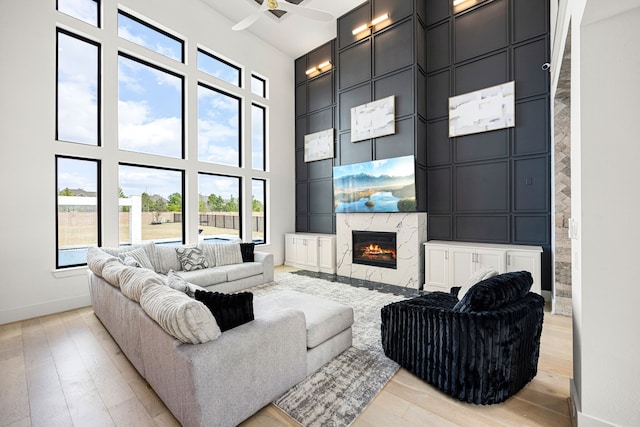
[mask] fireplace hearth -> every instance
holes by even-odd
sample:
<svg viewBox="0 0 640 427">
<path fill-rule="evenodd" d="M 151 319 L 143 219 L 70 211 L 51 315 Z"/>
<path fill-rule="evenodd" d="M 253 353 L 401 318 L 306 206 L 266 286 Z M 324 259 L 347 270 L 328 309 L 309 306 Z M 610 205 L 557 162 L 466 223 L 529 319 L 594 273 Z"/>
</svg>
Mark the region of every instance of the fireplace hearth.
<svg viewBox="0 0 640 427">
<path fill-rule="evenodd" d="M 393 269 L 397 269 L 397 263 L 396 232 L 360 231 L 352 231 L 353 264 L 360 264 Z"/>
</svg>

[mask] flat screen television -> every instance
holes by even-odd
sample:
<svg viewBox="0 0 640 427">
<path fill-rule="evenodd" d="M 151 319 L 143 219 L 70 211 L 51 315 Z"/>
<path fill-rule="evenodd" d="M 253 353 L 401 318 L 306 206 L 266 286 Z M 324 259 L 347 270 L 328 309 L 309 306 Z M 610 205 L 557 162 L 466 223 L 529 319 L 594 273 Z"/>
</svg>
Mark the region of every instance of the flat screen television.
<svg viewBox="0 0 640 427">
<path fill-rule="evenodd" d="M 392 212 L 416 212 L 415 175 L 415 161 L 413 156 L 401 157 L 333 167 L 334 206 L 336 213 L 375 212 L 387 213 Z"/>
</svg>

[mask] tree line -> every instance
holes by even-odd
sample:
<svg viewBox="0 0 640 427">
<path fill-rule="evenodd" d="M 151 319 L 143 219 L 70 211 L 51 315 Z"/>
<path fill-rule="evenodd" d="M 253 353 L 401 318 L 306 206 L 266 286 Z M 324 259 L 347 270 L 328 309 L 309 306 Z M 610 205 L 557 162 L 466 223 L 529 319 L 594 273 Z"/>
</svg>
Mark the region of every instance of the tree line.
<svg viewBox="0 0 640 427">
<path fill-rule="evenodd" d="M 141 195 L 141 208 L 143 212 L 182 212 L 182 195 L 176 192 L 169 195 L 168 199 L 158 196 L 153 197 L 144 191 Z M 199 200 L 199 213 L 214 212 L 239 212 L 239 200 L 232 196 L 226 199 L 221 196 L 214 194 L 210 194 L 206 200 Z M 253 197 L 252 202 L 252 212 L 263 212 L 264 208 L 263 203 Z M 73 196 L 73 193 L 68 187 L 58 192 L 60 196 Z M 119 188 L 119 198 L 127 198 L 122 188 Z M 128 212 L 130 207 L 124 206 L 123 211 Z"/>
</svg>

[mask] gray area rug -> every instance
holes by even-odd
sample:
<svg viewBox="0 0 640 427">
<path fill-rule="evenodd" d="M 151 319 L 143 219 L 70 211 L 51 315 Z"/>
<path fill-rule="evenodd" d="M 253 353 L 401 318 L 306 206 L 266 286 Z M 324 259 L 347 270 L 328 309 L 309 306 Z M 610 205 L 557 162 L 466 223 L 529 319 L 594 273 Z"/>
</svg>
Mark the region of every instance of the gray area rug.
<svg viewBox="0 0 640 427">
<path fill-rule="evenodd" d="M 305 427 L 320 426 L 349 426 L 368 405 L 400 367 L 384 355 L 381 344 L 380 325 L 380 309 L 391 302 L 407 299 L 405 297 L 331 281 L 289 273 L 277 273 L 273 283 L 250 289 L 257 296 L 287 290 L 293 290 L 315 295 L 353 307 L 355 319 L 353 327 L 353 346 L 290 390 L 273 403 Z"/>
</svg>

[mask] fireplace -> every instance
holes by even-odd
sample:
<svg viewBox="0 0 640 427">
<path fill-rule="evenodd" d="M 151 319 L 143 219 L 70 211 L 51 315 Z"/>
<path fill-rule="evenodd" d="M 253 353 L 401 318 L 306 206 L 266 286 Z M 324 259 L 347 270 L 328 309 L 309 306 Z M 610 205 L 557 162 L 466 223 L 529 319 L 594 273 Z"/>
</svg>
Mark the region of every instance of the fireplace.
<svg viewBox="0 0 640 427">
<path fill-rule="evenodd" d="M 396 232 L 352 231 L 353 263 L 393 269 L 397 269 L 397 263 L 396 256 L 397 252 L 396 243 Z"/>
</svg>

